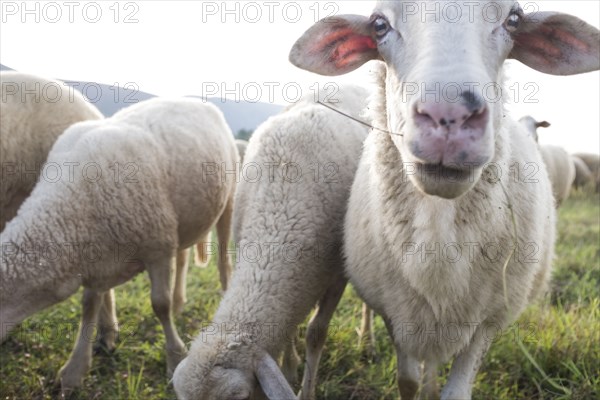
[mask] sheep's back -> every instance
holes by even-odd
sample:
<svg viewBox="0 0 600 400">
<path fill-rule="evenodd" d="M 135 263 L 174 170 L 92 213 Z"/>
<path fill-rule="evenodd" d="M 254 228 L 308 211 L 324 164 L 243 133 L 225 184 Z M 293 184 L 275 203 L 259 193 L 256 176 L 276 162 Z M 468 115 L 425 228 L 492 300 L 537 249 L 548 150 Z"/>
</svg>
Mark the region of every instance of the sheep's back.
<svg viewBox="0 0 600 400">
<path fill-rule="evenodd" d="M 106 120 L 82 122 L 73 125 L 58 139 L 48 157 L 48 162 L 59 166 L 71 165 L 73 174 L 63 173 L 58 181 L 42 181 L 34 189 L 34 196 L 23 204 L 23 213 L 33 213 L 40 209 L 53 209 L 65 218 L 77 222 L 74 231 L 86 232 L 81 237 L 93 237 L 99 243 L 111 246 L 126 243 L 136 248 L 136 252 L 148 258 L 169 257 L 178 248 L 198 239 L 208 228 L 218 218 L 234 188 L 232 178 L 228 187 L 219 175 L 212 175 L 203 182 L 203 163 L 219 164 L 229 162 L 231 171 L 237 158 L 230 131 L 204 130 L 212 122 L 219 120 L 219 115 L 205 118 L 196 110 L 193 119 L 183 114 L 191 113 L 184 105 L 179 115 L 163 103 L 156 102 L 147 108 L 142 103 L 125 114 L 127 118 L 116 117 Z M 114 248 L 102 249 L 102 254 L 114 254 Z M 108 276 L 114 272 L 108 267 L 104 270 Z"/>
<path fill-rule="evenodd" d="M 233 197 L 236 179 L 236 170 L 238 158 L 232 133 L 222 114 L 214 105 L 195 99 L 155 99 L 140 104 L 115 115 L 115 120 L 144 127 L 151 133 L 164 155 L 164 165 L 162 165 L 167 178 L 164 184 L 175 213 L 178 217 L 178 232 L 181 248 L 188 247 L 201 239 L 220 216 L 228 200 Z"/>
<path fill-rule="evenodd" d="M 295 326 L 303 320 L 333 280 L 342 279 L 341 249 L 343 218 L 346 208 L 346 203 L 366 132 L 364 127 L 319 105 L 301 105 L 269 119 L 252 136 L 246 151 L 244 167 L 236 196 L 236 206 L 234 214 L 234 232 L 239 258 L 230 285 L 215 317 L 215 321 L 271 321 L 273 314 L 284 325 Z M 257 246 L 262 248 L 262 253 L 256 258 Z"/>
<path fill-rule="evenodd" d="M 14 169 L 15 173 L 3 173 L 0 194 L 0 207 L 2 211 L 0 221 L 0 232 L 4 227 L 5 223 L 15 216 L 20 205 L 28 197 L 36 183 L 51 148 L 59 135 L 72 124 L 80 121 L 102 119 L 100 112 L 77 91 L 64 83 L 18 72 L 8 71 L 0 73 L 0 80 L 2 84 L 2 111 L 0 115 L 0 158 L 3 164 L 3 170 Z M 16 93 L 12 93 L 15 84 L 17 89 Z M 11 93 L 4 92 L 11 89 Z M 28 92 L 23 92 L 24 87 Z"/>
</svg>

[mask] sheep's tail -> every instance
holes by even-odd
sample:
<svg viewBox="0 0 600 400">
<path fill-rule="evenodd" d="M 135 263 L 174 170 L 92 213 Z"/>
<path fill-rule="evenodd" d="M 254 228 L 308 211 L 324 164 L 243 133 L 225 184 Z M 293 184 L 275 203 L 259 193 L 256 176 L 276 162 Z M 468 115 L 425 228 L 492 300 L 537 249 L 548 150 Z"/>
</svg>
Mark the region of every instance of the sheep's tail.
<svg viewBox="0 0 600 400">
<path fill-rule="evenodd" d="M 228 245 L 230 240 L 233 211 L 233 203 L 234 189 L 232 192 L 222 213 L 216 225 L 219 252 L 218 267 L 222 291 L 227 291 L 228 284 L 232 271 L 231 262 L 228 251 Z"/>
</svg>

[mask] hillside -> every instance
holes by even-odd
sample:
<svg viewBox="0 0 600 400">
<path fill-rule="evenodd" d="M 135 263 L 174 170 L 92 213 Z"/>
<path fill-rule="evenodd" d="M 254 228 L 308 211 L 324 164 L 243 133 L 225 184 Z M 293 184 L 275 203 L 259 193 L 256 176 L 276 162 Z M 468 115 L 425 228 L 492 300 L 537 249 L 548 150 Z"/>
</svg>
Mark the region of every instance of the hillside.
<svg viewBox="0 0 600 400">
<path fill-rule="evenodd" d="M 107 117 L 111 116 L 121 109 L 135 103 L 149 99 L 156 96 L 154 94 L 128 88 L 118 87 L 100 83 L 79 81 L 58 78 L 81 92 Z M 283 106 L 261 102 L 253 103 L 243 101 L 239 102 L 228 100 L 224 102 L 216 98 L 210 98 L 207 100 L 220 108 L 224 115 L 234 134 L 243 129 L 253 131 L 264 121 L 269 117 L 278 113 L 283 110 Z M 0 70 L 13 70 L 1 64 L 0 64 Z M 200 96 L 189 95 L 192 97 L 196 97 L 200 98 Z"/>
</svg>

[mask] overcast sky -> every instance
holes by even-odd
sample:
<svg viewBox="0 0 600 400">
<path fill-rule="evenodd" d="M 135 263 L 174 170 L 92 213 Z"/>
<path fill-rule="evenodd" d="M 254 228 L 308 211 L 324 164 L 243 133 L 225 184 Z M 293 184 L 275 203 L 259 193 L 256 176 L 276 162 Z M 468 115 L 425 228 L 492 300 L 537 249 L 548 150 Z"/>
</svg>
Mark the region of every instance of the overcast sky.
<svg viewBox="0 0 600 400">
<path fill-rule="evenodd" d="M 368 82 L 369 64 L 344 77 L 322 77 L 295 69 L 287 60 L 289 50 L 297 38 L 317 20 L 331 14 L 355 13 L 370 15 L 374 2 L 360 1 L 244 1 L 100 1 L 92 2 L 80 1 L 3 1 L 1 5 L 0 48 L 0 63 L 22 71 L 55 78 L 95 81 L 108 84 L 128 85 L 153 94 L 173 96 L 191 94 L 215 97 L 236 97 L 242 100 L 284 103 L 302 94 L 331 82 Z M 569 77 L 544 75 L 515 62 L 509 68 L 510 86 L 519 90 L 519 97 L 508 108 L 516 119 L 526 113 L 551 122 L 552 126 L 540 133 L 540 142 L 563 145 L 570 151 L 600 151 L 600 84 L 598 72 Z M 580 17 L 596 27 L 600 25 L 600 2 L 596 0 L 584 1 L 561 1 L 521 2 L 522 8 L 567 12 Z"/>
</svg>

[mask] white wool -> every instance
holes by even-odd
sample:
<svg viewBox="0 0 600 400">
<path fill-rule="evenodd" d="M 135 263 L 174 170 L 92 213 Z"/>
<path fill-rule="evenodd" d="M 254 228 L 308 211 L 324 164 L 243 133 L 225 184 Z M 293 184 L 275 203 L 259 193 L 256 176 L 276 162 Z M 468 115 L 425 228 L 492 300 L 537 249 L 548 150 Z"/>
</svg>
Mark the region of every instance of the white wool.
<svg viewBox="0 0 600 400">
<path fill-rule="evenodd" d="M 3 171 L 0 189 L 0 232 L 4 229 L 6 222 L 13 218 L 23 201 L 29 196 L 39 177 L 49 151 L 59 135 L 72 124 L 77 122 L 102 118 L 100 112 L 77 91 L 62 82 L 19 72 L 1 71 L 0 75 L 2 106 L 0 117 L 0 157 Z"/>
<path fill-rule="evenodd" d="M 174 374 L 174 386 L 180 400 L 236 398 L 235 394 L 260 392 L 255 386 L 254 370 L 257 357 L 265 351 L 275 358 L 289 345 L 297 327 L 330 287 L 345 283 L 341 253 L 343 219 L 350 188 L 367 130 L 363 126 L 316 103 L 310 98 L 306 98 L 261 125 L 250 140 L 245 157 L 245 165 L 261 166 L 262 178 L 257 181 L 243 179 L 238 188 L 234 218 L 234 237 L 240 254 L 230 285 L 211 323 L 195 339 L 187 357 Z M 364 105 L 366 93 L 362 88 L 342 87 L 339 93 L 341 101 L 331 105 L 356 117 Z M 302 170 L 301 179 L 283 179 L 287 166 L 291 166 L 291 171 Z M 262 250 L 262 256 L 255 259 L 258 245 Z M 268 165 L 274 165 L 273 174 L 269 174 Z M 314 345 L 307 339 L 309 348 Z M 273 251 L 268 253 L 269 243 Z"/>
<path fill-rule="evenodd" d="M 83 318 L 95 319 L 86 308 L 97 293 L 104 293 L 146 269 L 152 281 L 152 304 L 166 334 L 168 368 L 173 370 L 185 351 L 171 320 L 170 276 L 171 262 L 177 251 L 198 242 L 231 204 L 235 188 L 235 179 L 221 174 L 221 169 L 234 170 L 238 158 L 232 134 L 221 113 L 215 106 L 191 99 L 173 100 L 153 99 L 134 105 L 105 120 L 83 122 L 73 125 L 57 140 L 48 156 L 48 161 L 62 166 L 69 162 L 76 166 L 71 174 L 63 173 L 61 179 L 56 182 L 41 180 L 0 236 L 3 243 L 0 288 L 0 322 L 3 327 L 15 325 L 34 313 L 65 299 L 84 286 Z M 90 364 L 91 343 L 83 338 L 61 373 L 63 389 L 79 385 Z M 75 251 L 61 251 L 58 257 L 48 257 L 44 249 L 49 242 L 61 249 L 67 244 Z M 206 165 L 216 166 L 218 171 L 210 173 Z M 24 255 L 33 248 L 33 257 Z M 2 330 L 2 339 L 9 332 Z M 86 252 L 91 246 L 93 253 Z"/>
</svg>

